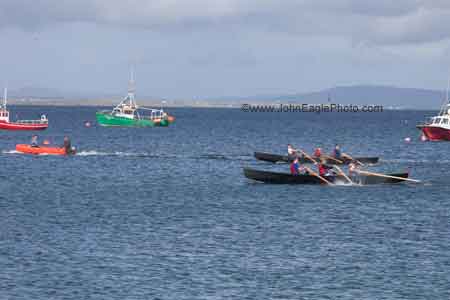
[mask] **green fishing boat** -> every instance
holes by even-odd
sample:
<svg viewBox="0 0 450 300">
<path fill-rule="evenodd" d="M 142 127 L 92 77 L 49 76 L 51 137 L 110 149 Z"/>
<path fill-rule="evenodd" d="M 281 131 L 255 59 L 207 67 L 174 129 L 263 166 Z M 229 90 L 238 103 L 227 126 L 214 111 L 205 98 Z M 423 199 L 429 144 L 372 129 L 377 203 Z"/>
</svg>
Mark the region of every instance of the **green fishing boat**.
<svg viewBox="0 0 450 300">
<path fill-rule="evenodd" d="M 169 115 L 161 109 L 156 109 L 140 107 L 136 104 L 135 97 L 135 93 L 133 73 L 132 72 L 127 95 L 113 110 L 105 110 L 97 112 L 96 115 L 97 122 L 102 126 L 138 127 L 149 127 L 160 126 L 165 127 L 170 125 L 174 121 L 174 117 Z"/>
</svg>

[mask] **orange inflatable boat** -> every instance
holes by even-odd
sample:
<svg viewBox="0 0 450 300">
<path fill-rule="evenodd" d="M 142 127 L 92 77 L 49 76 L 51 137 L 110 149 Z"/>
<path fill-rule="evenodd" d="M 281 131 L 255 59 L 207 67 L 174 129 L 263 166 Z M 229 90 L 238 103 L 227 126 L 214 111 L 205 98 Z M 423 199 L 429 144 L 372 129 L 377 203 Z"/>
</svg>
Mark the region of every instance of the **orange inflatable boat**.
<svg viewBox="0 0 450 300">
<path fill-rule="evenodd" d="M 54 147 L 46 146 L 32 147 L 31 145 L 25 144 L 19 144 L 17 145 L 16 146 L 16 151 L 23 153 L 32 154 L 43 154 L 60 155 L 75 154 L 75 151 L 74 151 L 70 153 L 66 153 L 66 151 L 64 147 Z"/>
</svg>

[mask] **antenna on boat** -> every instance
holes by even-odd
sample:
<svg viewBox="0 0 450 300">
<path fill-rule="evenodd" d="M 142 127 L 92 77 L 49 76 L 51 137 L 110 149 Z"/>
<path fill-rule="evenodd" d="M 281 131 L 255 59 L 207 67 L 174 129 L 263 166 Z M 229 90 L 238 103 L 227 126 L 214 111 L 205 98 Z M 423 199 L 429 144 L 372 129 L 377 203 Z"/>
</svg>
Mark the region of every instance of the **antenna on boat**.
<svg viewBox="0 0 450 300">
<path fill-rule="evenodd" d="M 134 92 L 135 88 L 134 69 L 134 67 L 132 67 L 130 72 L 129 89 L 130 92 Z"/>
<path fill-rule="evenodd" d="M 448 103 L 449 99 L 449 95 L 450 83 L 450 79 L 449 77 L 446 93 L 446 100 Z"/>
<path fill-rule="evenodd" d="M 129 84 L 128 89 L 128 96 L 130 103 L 132 106 L 136 106 L 134 94 L 135 94 L 135 80 L 134 67 L 131 68 Z"/>
<path fill-rule="evenodd" d="M 7 87 L 5 87 L 4 90 L 3 103 L 3 107 L 6 108 L 7 98 Z"/>
<path fill-rule="evenodd" d="M 449 94 L 450 84 L 450 78 L 449 78 L 446 91 L 445 98 L 442 105 L 440 110 L 439 115 L 442 115 L 446 113 L 447 112 L 447 108 L 450 104 Z"/>
</svg>

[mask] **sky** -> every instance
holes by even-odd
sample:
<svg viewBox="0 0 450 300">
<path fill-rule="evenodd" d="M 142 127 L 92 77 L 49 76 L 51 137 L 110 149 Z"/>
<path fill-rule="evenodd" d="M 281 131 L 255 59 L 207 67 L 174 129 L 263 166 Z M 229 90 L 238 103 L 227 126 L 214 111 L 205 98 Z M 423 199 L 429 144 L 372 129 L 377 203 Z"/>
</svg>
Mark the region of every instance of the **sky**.
<svg viewBox="0 0 450 300">
<path fill-rule="evenodd" d="M 335 86 L 366 84 L 437 89 L 445 89 L 450 75 L 450 1 L 444 0 L 164 0 L 0 0 L 0 83 L 12 89 L 26 87 L 52 88 L 84 94 L 123 94 L 126 90 L 131 65 L 135 67 L 137 94 L 165 98 L 212 98 L 237 96 L 278 95 L 315 91 Z"/>
</svg>

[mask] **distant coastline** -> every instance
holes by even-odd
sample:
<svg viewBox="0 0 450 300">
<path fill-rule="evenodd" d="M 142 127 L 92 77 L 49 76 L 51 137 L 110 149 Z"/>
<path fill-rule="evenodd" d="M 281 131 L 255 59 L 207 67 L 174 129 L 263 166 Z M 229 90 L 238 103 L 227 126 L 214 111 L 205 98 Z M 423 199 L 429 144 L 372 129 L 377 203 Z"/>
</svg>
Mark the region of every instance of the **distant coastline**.
<svg viewBox="0 0 450 300">
<path fill-rule="evenodd" d="M 272 106 L 276 107 L 280 105 L 280 103 L 287 104 L 302 105 L 300 104 L 317 105 L 325 105 L 330 104 L 325 102 L 321 103 L 310 103 L 298 101 L 295 102 L 291 101 L 285 102 L 261 100 L 262 101 L 237 100 L 224 102 L 216 101 L 198 101 L 166 100 L 162 101 L 150 100 L 145 100 L 143 99 L 139 101 L 139 105 L 148 107 L 157 108 L 163 107 L 166 108 L 226 108 L 241 109 L 242 105 L 247 104 L 254 106 Z M 93 99 L 89 100 L 81 99 L 77 100 L 73 99 L 42 99 L 35 98 L 31 99 L 9 99 L 8 103 L 13 106 L 44 106 L 67 107 L 96 107 L 113 108 L 121 99 Z M 435 108 L 388 106 L 384 106 L 383 109 L 387 111 L 405 110 L 428 111 L 439 110 L 438 106 Z M 344 105 L 351 103 L 342 103 Z M 359 106 L 363 104 L 355 104 Z"/>
<path fill-rule="evenodd" d="M 32 99 L 9 99 L 7 104 L 19 106 L 62 106 L 60 107 L 68 106 L 99 107 L 113 107 L 121 100 L 120 98 L 106 99 L 58 99 L 34 98 Z M 138 104 L 141 106 L 156 107 L 154 108 L 163 107 L 193 107 L 206 108 L 210 107 L 227 108 L 239 108 L 244 102 L 240 103 L 240 102 L 227 103 L 223 102 L 191 101 L 173 100 L 174 101 L 166 100 L 150 100 L 140 99 Z"/>
<path fill-rule="evenodd" d="M 422 89 L 367 85 L 345 86 L 331 88 L 316 92 L 284 95 L 265 95 L 246 97 L 237 96 L 209 98 L 187 98 L 171 99 L 154 96 L 145 96 L 137 97 L 138 105 L 153 107 L 190 107 L 213 108 L 238 108 L 245 104 L 255 105 L 304 104 L 318 105 L 331 103 L 345 105 L 381 105 L 387 110 L 440 110 L 446 94 L 442 91 Z M 8 103 L 15 105 L 67 106 L 98 106 L 113 107 L 123 99 L 120 95 L 81 95 L 60 92 L 49 89 L 28 89 L 12 91 L 9 98 Z"/>
</svg>

